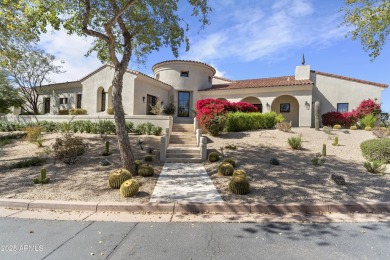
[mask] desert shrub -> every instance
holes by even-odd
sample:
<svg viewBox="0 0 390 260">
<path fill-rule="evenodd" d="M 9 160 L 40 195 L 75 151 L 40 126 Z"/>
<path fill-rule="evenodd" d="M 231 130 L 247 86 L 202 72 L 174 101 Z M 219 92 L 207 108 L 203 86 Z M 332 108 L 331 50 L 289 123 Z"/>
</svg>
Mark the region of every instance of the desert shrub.
<svg viewBox="0 0 390 260">
<path fill-rule="evenodd" d="M 208 156 L 209 163 L 210 162 L 215 162 L 219 160 L 219 156 L 218 153 L 214 152 L 210 152 Z"/>
<path fill-rule="evenodd" d="M 229 132 L 236 132 L 252 130 L 259 129 L 267 129 L 271 128 L 275 125 L 275 121 L 276 113 L 270 112 L 263 114 L 256 112 L 247 113 L 241 112 L 230 112 L 227 116 L 227 120 L 225 130 Z"/>
<path fill-rule="evenodd" d="M 226 160 L 225 158 L 223 162 L 226 163 L 224 162 L 229 163 L 234 167 L 236 166 L 236 161 L 234 159 L 230 158 L 226 158 Z"/>
<path fill-rule="evenodd" d="M 353 110 L 354 114 L 359 118 L 363 118 L 366 115 L 370 114 L 375 115 L 375 116 L 380 114 L 381 110 L 380 105 L 373 100 L 371 99 L 366 99 L 368 100 L 363 100 L 356 109 L 357 110 Z"/>
<path fill-rule="evenodd" d="M 354 125 L 350 127 L 350 130 L 357 130 L 357 126 L 355 125 Z"/>
<path fill-rule="evenodd" d="M 317 153 L 312 159 L 311 157 L 311 161 L 314 166 L 318 166 L 324 163 L 325 162 L 325 158 L 323 157 L 322 156 L 320 153 Z"/>
<path fill-rule="evenodd" d="M 136 126 L 138 127 L 136 127 L 134 132 L 137 134 L 144 134 L 148 135 L 152 134 L 152 131 L 155 126 L 151 123 L 149 122 L 145 122 L 147 123 L 143 123 Z M 157 129 L 156 131 L 158 131 Z"/>
<path fill-rule="evenodd" d="M 361 123 L 362 128 L 369 127 L 374 127 L 376 122 L 377 122 L 377 117 L 375 115 L 371 114 L 369 114 L 365 115 L 360 121 L 360 125 Z"/>
<path fill-rule="evenodd" d="M 107 110 L 107 114 L 112 115 L 114 115 L 114 111 L 113 107 L 108 107 Z"/>
<path fill-rule="evenodd" d="M 144 161 L 147 162 L 152 162 L 153 160 L 153 156 L 151 155 L 145 155 L 144 157 Z"/>
<path fill-rule="evenodd" d="M 337 124 L 333 126 L 333 130 L 334 129 L 338 130 L 342 128 L 341 125 Z"/>
<path fill-rule="evenodd" d="M 139 184 L 137 180 L 133 179 L 129 179 L 122 183 L 122 184 L 120 187 L 120 193 L 123 197 L 128 198 L 126 197 L 131 197 L 137 194 L 139 190 Z"/>
<path fill-rule="evenodd" d="M 83 121 L 82 120 L 81 128 L 83 129 L 83 133 L 85 131 L 87 133 L 91 133 L 93 127 L 93 123 L 91 121 L 87 120 Z"/>
<path fill-rule="evenodd" d="M 26 132 L 26 140 L 29 142 L 36 142 L 40 137 L 41 139 L 41 133 L 43 128 L 40 126 L 30 126 L 32 127 L 27 127 L 23 130 Z"/>
<path fill-rule="evenodd" d="M 98 134 L 102 135 L 109 134 L 114 134 L 116 133 L 116 129 L 115 124 L 113 121 L 109 120 L 99 120 L 96 125 L 96 129 Z"/>
<path fill-rule="evenodd" d="M 46 158 L 37 157 L 33 157 L 29 159 L 25 159 L 12 164 L 8 167 L 11 169 L 18 168 L 27 168 L 33 166 L 41 166 L 46 162 Z"/>
<path fill-rule="evenodd" d="M 134 131 L 134 123 L 130 121 L 126 121 L 125 123 L 126 127 L 128 133 L 133 133 Z"/>
<path fill-rule="evenodd" d="M 83 140 L 81 137 L 73 136 L 73 134 L 71 133 L 66 133 L 61 137 L 63 138 L 56 138 L 55 142 L 52 146 L 52 148 L 54 155 L 55 160 L 59 160 L 65 163 L 66 164 L 74 164 L 85 151 L 87 147 L 87 145 Z"/>
<path fill-rule="evenodd" d="M 270 164 L 273 165 L 279 165 L 280 163 L 278 159 L 274 157 L 273 156 L 270 160 Z"/>
<path fill-rule="evenodd" d="M 363 155 L 367 160 L 372 161 L 380 161 L 384 163 L 389 163 L 390 161 L 390 138 L 383 138 L 381 139 L 374 139 L 365 141 L 360 144 L 360 147 Z"/>
<path fill-rule="evenodd" d="M 288 138 L 288 142 L 289 146 L 293 149 L 302 149 L 303 145 L 302 147 L 302 137 L 300 136 L 294 136 L 296 137 L 292 137 Z"/>
<path fill-rule="evenodd" d="M 277 123 L 281 123 L 285 121 L 285 119 L 283 115 L 281 114 L 277 114 L 275 118 L 275 122 Z"/>
<path fill-rule="evenodd" d="M 230 176 L 232 175 L 234 171 L 234 167 L 229 163 L 227 162 L 223 162 L 225 163 L 221 163 L 218 168 L 218 174 L 224 176 Z"/>
<path fill-rule="evenodd" d="M 23 124 L 15 123 L 17 122 L 12 122 L 4 121 L 0 120 L 0 131 L 3 132 L 21 131 L 25 126 Z"/>
<path fill-rule="evenodd" d="M 292 127 L 291 122 L 284 121 L 279 123 L 276 123 L 276 128 L 281 131 L 286 132 L 292 132 L 291 127 Z"/>
<path fill-rule="evenodd" d="M 119 189 L 123 183 L 127 180 L 132 179 L 132 175 L 131 174 L 128 170 L 124 169 L 117 169 L 110 174 L 108 179 L 108 183 L 111 189 Z"/>
<path fill-rule="evenodd" d="M 87 115 L 87 111 L 86 109 L 82 109 L 78 108 L 79 109 L 70 109 L 69 111 L 69 115 Z"/>
<path fill-rule="evenodd" d="M 58 115 L 69 115 L 69 110 L 59 110 L 58 113 Z"/>
<path fill-rule="evenodd" d="M 375 135 L 375 136 L 379 138 L 383 138 L 389 136 L 390 136 L 390 130 L 384 127 L 379 127 L 381 128 L 375 129 L 371 132 Z"/>
<path fill-rule="evenodd" d="M 17 139 L 24 138 L 26 135 L 27 134 L 23 132 L 21 133 L 15 133 L 9 134 L 2 136 L 0 136 L 0 141 L 8 141 L 12 139 Z"/>
<path fill-rule="evenodd" d="M 373 161 L 371 162 L 366 162 L 365 161 L 364 166 L 368 172 L 373 173 L 384 173 L 386 169 L 386 167 L 382 162 L 378 161 Z"/>
<path fill-rule="evenodd" d="M 337 124 L 342 125 L 344 125 L 345 121 L 345 119 L 341 112 L 336 112 L 332 111 L 334 112 L 328 112 L 322 115 L 322 124 L 325 126 L 333 126 Z"/>
<path fill-rule="evenodd" d="M 151 130 L 151 134 L 152 134 L 156 136 L 157 136 L 161 135 L 162 129 L 162 127 L 157 126 L 153 126 Z"/>
<path fill-rule="evenodd" d="M 243 170 L 239 170 L 241 169 L 237 170 L 234 171 L 232 176 L 235 177 L 236 176 L 240 176 L 247 177 L 247 175 L 245 171 Z"/>
<path fill-rule="evenodd" d="M 145 177 L 149 177 L 153 176 L 154 172 L 154 171 L 153 167 L 147 164 L 145 165 L 141 165 L 138 167 L 138 171 L 137 171 L 139 176 Z"/>
<path fill-rule="evenodd" d="M 174 98 L 175 97 L 171 96 L 170 95 L 168 105 L 164 106 L 163 111 L 164 114 L 173 116 L 175 114 L 176 110 L 176 105 L 174 103 Z"/>
<path fill-rule="evenodd" d="M 248 181 L 246 177 L 240 176 L 234 176 L 236 177 L 232 177 L 228 185 L 228 187 L 229 191 L 235 194 L 244 195 L 250 192 L 250 186 Z"/>
<path fill-rule="evenodd" d="M 46 168 L 42 168 L 40 172 L 40 177 L 38 178 L 33 179 L 33 183 L 36 184 L 45 184 L 49 183 L 50 179 L 50 178 L 47 177 L 46 174 L 47 173 Z"/>
<path fill-rule="evenodd" d="M 204 99 L 202 100 L 198 100 L 196 104 L 196 117 L 200 124 L 202 126 L 213 136 L 218 136 L 221 131 L 225 128 L 227 118 L 226 114 L 227 112 L 224 105 L 226 103 L 221 100 L 213 99 Z"/>
</svg>

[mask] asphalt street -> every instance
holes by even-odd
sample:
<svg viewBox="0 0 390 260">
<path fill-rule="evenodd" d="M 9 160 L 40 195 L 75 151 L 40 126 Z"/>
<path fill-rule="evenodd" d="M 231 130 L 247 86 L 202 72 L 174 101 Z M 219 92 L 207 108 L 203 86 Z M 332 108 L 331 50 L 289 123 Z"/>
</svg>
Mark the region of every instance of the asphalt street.
<svg viewBox="0 0 390 260">
<path fill-rule="evenodd" d="M 285 223 L 144 223 L 66 221 L 0 218 L 0 259 L 148 259 L 274 259 L 390 259 L 390 222 L 376 223 L 283 224 Z"/>
</svg>

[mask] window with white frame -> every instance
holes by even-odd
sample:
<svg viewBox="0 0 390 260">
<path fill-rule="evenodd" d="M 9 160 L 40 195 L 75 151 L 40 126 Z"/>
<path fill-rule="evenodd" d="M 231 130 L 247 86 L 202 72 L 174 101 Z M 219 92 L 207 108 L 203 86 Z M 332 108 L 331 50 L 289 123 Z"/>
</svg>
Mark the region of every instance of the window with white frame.
<svg viewBox="0 0 390 260">
<path fill-rule="evenodd" d="M 348 112 L 348 103 L 337 103 L 337 112 Z"/>
</svg>

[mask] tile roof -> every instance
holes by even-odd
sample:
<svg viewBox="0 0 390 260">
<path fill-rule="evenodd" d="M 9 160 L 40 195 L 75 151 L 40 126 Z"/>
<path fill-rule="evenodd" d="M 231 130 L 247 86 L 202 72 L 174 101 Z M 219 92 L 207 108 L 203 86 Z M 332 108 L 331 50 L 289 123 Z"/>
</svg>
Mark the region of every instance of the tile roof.
<svg viewBox="0 0 390 260">
<path fill-rule="evenodd" d="M 285 86 L 290 86 L 309 85 L 313 85 L 312 81 L 308 79 L 306 80 L 295 80 L 295 76 L 281 76 L 283 77 L 266 78 L 254 79 L 244 80 L 240 80 L 233 82 L 229 84 L 217 84 L 208 89 L 202 91 L 223 90 L 237 89 L 254 88 L 274 87 Z"/>
<path fill-rule="evenodd" d="M 157 63 L 156 64 L 152 66 L 152 70 L 154 71 L 155 67 L 162 64 L 166 63 L 177 62 L 186 62 L 199 64 L 204 65 L 210 68 L 214 73 L 215 75 L 216 71 L 215 68 L 208 64 L 203 62 L 188 60 L 168 60 L 164 61 Z"/>
<path fill-rule="evenodd" d="M 376 86 L 384 88 L 386 88 L 389 86 L 386 84 L 379 83 L 363 80 L 342 76 L 339 75 L 322 72 L 317 71 L 313 70 L 311 70 L 311 72 L 316 74 L 325 76 L 332 77 L 345 80 L 352 81 L 360 83 L 365 84 Z"/>
</svg>

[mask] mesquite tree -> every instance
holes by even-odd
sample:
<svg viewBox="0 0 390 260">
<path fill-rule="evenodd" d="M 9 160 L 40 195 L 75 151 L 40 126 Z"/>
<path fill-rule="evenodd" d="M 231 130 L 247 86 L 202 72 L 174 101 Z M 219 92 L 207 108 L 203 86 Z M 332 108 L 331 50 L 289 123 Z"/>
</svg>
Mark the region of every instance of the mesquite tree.
<svg viewBox="0 0 390 260">
<path fill-rule="evenodd" d="M 179 16 L 178 9 L 179 0 L 87 0 L 60 0 L 56 1 L 42 0 L 35 0 L 29 5 L 25 14 L 31 25 L 45 31 L 48 23 L 52 25 L 54 29 L 59 29 L 62 25 L 68 33 L 94 37 L 95 41 L 87 53 L 96 52 L 99 59 L 104 62 L 111 62 L 114 67 L 114 77 L 112 81 L 113 93 L 113 105 L 115 112 L 115 119 L 118 141 L 123 167 L 135 173 L 134 157 L 131 149 L 128 135 L 126 130 L 124 112 L 122 102 L 123 78 L 131 58 L 138 62 L 143 62 L 147 54 L 164 46 L 169 46 L 176 58 L 181 44 L 185 42 L 187 51 L 190 45 L 185 33 L 188 29 L 188 24 Z M 207 16 L 211 9 L 208 5 L 208 0 L 186 0 L 192 8 L 192 16 L 198 16 L 202 27 L 208 23 Z M 181 0 L 179 4 L 184 4 Z"/>
</svg>

